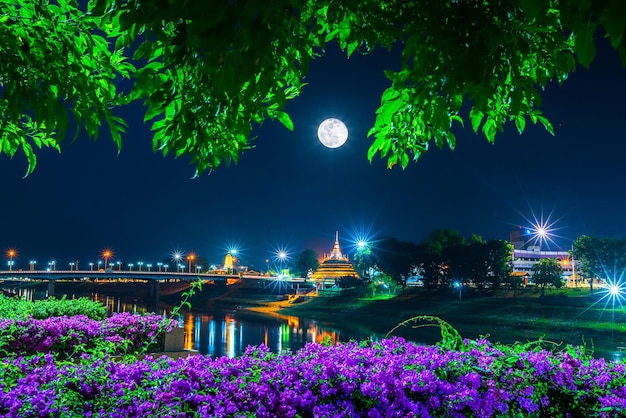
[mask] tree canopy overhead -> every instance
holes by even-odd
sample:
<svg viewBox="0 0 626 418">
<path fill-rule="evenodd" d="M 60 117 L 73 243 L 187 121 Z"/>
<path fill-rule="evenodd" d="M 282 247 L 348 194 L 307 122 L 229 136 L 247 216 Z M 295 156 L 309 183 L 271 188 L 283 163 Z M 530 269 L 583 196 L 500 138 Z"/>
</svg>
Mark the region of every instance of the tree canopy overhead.
<svg viewBox="0 0 626 418">
<path fill-rule="evenodd" d="M 304 85 L 310 61 L 322 55 L 328 43 L 338 43 L 348 56 L 394 46 L 401 50 L 399 71 L 386 70 L 390 84 L 383 94 L 374 125 L 368 133 L 373 139 L 367 157 L 371 160 L 377 155 L 387 160 L 388 167 L 409 165 L 432 145 L 456 147 L 455 129 L 466 123 L 491 142 L 509 121 L 522 133 L 528 121 L 541 124 L 552 134 L 554 129 L 540 111 L 542 89 L 551 81 L 563 82 L 578 65 L 589 66 L 595 56 L 594 35 L 600 26 L 625 61 L 626 4 L 618 1 L 542 0 L 452 0 L 445 2 L 393 0 L 190 0 L 183 3 L 170 0 L 91 0 L 86 4 L 73 0 L 0 0 L 0 150 L 11 158 L 21 149 L 28 159 L 28 175 L 36 166 L 35 148 L 58 147 L 71 128 L 96 139 L 103 121 L 120 150 L 124 133 L 123 106 L 138 100 L 146 106 L 144 121 L 151 121 L 153 149 L 164 154 L 188 155 L 198 174 L 230 162 L 237 162 L 240 153 L 249 148 L 253 126 L 275 118 L 289 129 L 295 128 L 284 108 L 287 100 L 297 97 Z M 131 80 L 132 89 L 121 89 L 121 77 Z"/>
</svg>

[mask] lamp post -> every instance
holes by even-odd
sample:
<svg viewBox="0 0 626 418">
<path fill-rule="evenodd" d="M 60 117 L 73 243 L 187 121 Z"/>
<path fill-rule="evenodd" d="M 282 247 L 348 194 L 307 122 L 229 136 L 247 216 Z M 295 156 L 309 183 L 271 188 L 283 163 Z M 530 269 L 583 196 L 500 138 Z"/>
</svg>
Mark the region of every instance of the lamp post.
<svg viewBox="0 0 626 418">
<path fill-rule="evenodd" d="M 103 251 L 102 256 L 104 260 L 104 266 L 105 272 L 107 269 L 107 263 L 110 257 L 111 259 L 112 255 L 112 251 L 107 249 Z"/>
<path fill-rule="evenodd" d="M 121 271 L 121 263 L 122 265 L 121 261 L 117 261 L 118 269 L 118 271 Z"/>
<path fill-rule="evenodd" d="M 153 264 L 149 263 L 145 266 L 147 267 L 147 271 L 150 272 L 151 270 L 152 265 Z"/>
<path fill-rule="evenodd" d="M 285 251 L 279 251 L 278 254 L 277 254 L 280 261 L 280 271 L 279 276 L 282 276 L 283 272 L 284 261 L 287 259 L 287 255 Z"/>
<path fill-rule="evenodd" d="M 16 255 L 16 250 L 12 249 L 10 249 L 7 251 L 7 255 L 9 259 L 8 266 L 9 264 L 9 271 L 12 271 L 14 262 L 13 260 Z"/>
<path fill-rule="evenodd" d="M 98 271 L 101 269 L 102 261 L 100 260 L 97 262 L 98 266 Z"/>
<path fill-rule="evenodd" d="M 172 257 L 175 263 L 178 265 L 180 264 L 180 261 L 182 257 L 182 254 L 179 252 L 175 252 Z M 177 268 L 178 270 L 178 267 Z"/>
<path fill-rule="evenodd" d="M 29 263 L 30 269 L 30 271 L 34 271 L 35 269 L 36 262 L 35 260 L 31 260 Z"/>
<path fill-rule="evenodd" d="M 133 263 L 129 263 L 128 265 L 129 269 L 129 271 L 132 271 Z"/>
<path fill-rule="evenodd" d="M 70 262 L 69 264 L 70 268 L 70 271 L 74 271 L 73 270 L 75 264 L 74 262 Z"/>
<path fill-rule="evenodd" d="M 357 243 L 357 250 L 353 260 L 358 272 L 362 277 L 366 277 L 367 270 L 369 257 L 371 253 L 371 250 L 366 240 L 359 240 Z"/>
<path fill-rule="evenodd" d="M 88 263 L 90 267 L 90 271 L 93 271 L 94 265 L 94 263 L 92 262 L 90 262 Z"/>
<path fill-rule="evenodd" d="M 192 273 L 191 264 L 195 259 L 196 257 L 194 253 L 191 253 L 187 255 L 188 265 L 188 272 L 191 273 Z"/>
<path fill-rule="evenodd" d="M 162 270 L 161 271 L 163 263 L 159 262 L 157 263 L 158 269 L 158 271 L 161 272 Z"/>
<path fill-rule="evenodd" d="M 167 272 L 168 270 L 169 265 L 167 264 L 163 264 L 164 271 Z"/>
<path fill-rule="evenodd" d="M 142 269 L 143 261 L 142 263 L 141 261 L 137 263 L 138 267 L 138 271 L 142 271 Z"/>
</svg>

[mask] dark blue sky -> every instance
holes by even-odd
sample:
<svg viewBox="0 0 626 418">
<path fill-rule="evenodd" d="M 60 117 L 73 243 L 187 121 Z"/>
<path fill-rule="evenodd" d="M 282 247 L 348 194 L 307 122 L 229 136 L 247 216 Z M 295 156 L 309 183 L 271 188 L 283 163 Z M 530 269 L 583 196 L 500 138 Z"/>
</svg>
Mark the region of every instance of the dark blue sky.
<svg viewBox="0 0 626 418">
<path fill-rule="evenodd" d="M 0 247 L 18 249 L 17 268 L 27 268 L 28 259 L 38 260 L 38 267 L 55 258 L 64 267 L 71 260 L 96 261 L 103 248 L 111 248 L 122 262 L 157 262 L 176 250 L 193 251 L 219 264 L 229 246 L 238 246 L 244 263 L 257 267 L 283 247 L 293 254 L 308 248 L 329 253 L 337 229 L 345 251 L 352 236 L 368 232 L 371 239 L 387 236 L 419 242 L 433 229 L 449 227 L 468 235 L 474 232 L 486 238 L 508 239 L 510 229 L 542 215 L 554 221 L 557 245 L 566 249 L 578 235 L 625 237 L 626 181 L 624 122 L 625 118 L 626 72 L 614 51 L 603 51 L 589 70 L 579 69 L 562 87 L 554 86 L 545 91 L 542 109 L 555 126 L 556 136 L 552 137 L 541 128 L 530 125 L 521 137 L 511 123 L 493 146 L 469 129 L 457 129 L 458 145 L 456 151 L 432 149 L 405 170 L 388 170 L 378 156 L 371 165 L 366 157 L 371 140 L 365 136 L 372 125 L 382 92 L 388 85 L 382 69 L 398 66 L 393 56 L 382 51 L 365 57 L 356 55 L 347 60 L 342 52 L 331 47 L 325 57 L 314 61 L 302 95 L 287 105 L 296 127 L 291 133 L 276 120 L 256 129 L 256 148 L 243 154 L 238 165 L 221 167 L 211 174 L 195 179 L 187 158 L 166 158 L 152 152 L 149 128 L 142 123 L 143 110 L 140 105 L 123 112 L 129 126 L 120 156 L 106 133 L 95 143 L 83 138 L 63 144 L 63 153 L 42 149 L 35 173 L 22 180 L 27 163 L 18 155 L 12 160 L 1 157 L 3 226 Z M 348 143 L 339 149 L 326 149 L 316 138 L 317 125 L 328 116 L 342 119 L 350 129 Z"/>
</svg>

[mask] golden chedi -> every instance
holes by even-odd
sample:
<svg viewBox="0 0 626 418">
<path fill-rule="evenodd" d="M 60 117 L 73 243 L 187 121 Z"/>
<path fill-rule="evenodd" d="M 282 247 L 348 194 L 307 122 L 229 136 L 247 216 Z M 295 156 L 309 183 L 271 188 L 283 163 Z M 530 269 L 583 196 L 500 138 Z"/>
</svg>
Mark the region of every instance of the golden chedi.
<svg viewBox="0 0 626 418">
<path fill-rule="evenodd" d="M 343 255 L 341 251 L 338 239 L 338 232 L 336 232 L 336 239 L 332 250 L 330 254 L 324 254 L 324 259 L 315 272 L 311 275 L 311 280 L 329 280 L 347 277 L 359 278 L 359 276 L 350 262 L 348 257 Z"/>
</svg>

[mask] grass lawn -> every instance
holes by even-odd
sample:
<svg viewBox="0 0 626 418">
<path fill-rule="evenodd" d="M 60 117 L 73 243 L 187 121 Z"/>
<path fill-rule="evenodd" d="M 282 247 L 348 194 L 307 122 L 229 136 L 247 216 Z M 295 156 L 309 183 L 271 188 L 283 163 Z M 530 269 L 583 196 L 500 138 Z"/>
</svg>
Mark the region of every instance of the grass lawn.
<svg viewBox="0 0 626 418">
<path fill-rule="evenodd" d="M 603 347 L 626 347 L 626 309 L 617 305 L 615 311 L 603 301 L 598 301 L 600 293 L 597 289 L 591 297 L 587 289 L 567 289 L 547 292 L 543 300 L 535 290 L 517 291 L 514 298 L 512 292 L 500 292 L 497 296 L 479 297 L 467 297 L 460 301 L 454 297 L 436 298 L 423 289 L 407 289 L 404 295 L 393 297 L 382 295 L 372 298 L 317 297 L 300 304 L 278 303 L 274 309 L 282 314 L 310 317 L 322 320 L 337 321 L 338 315 L 342 322 L 348 321 L 368 328 L 378 333 L 386 333 L 403 321 L 418 315 L 431 315 L 439 317 L 454 326 L 464 337 L 473 338 L 488 336 L 490 340 L 506 343 L 534 341 L 540 339 L 559 343 Z M 404 327 L 395 331 L 394 334 L 430 343 L 439 338 L 438 329 Z"/>
</svg>

